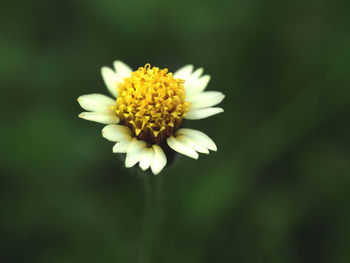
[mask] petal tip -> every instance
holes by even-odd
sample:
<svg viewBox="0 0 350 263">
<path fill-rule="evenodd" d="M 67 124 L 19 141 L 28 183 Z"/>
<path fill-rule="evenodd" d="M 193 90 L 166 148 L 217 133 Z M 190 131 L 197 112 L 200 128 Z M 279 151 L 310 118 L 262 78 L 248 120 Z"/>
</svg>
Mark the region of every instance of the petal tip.
<svg viewBox="0 0 350 263">
<path fill-rule="evenodd" d="M 101 72 L 101 73 L 105 71 L 112 70 L 107 66 L 102 66 L 100 70 Z"/>
<path fill-rule="evenodd" d="M 153 171 L 152 169 L 152 173 L 155 175 L 153 176 L 157 176 L 161 171 Z"/>
<path fill-rule="evenodd" d="M 163 169 L 164 167 L 159 168 L 155 168 L 151 166 L 151 170 L 154 175 L 155 176 L 159 174 Z"/>
<path fill-rule="evenodd" d="M 117 59 L 118 60 L 114 60 L 113 63 L 114 64 L 121 64 L 119 63 L 124 64 L 126 64 L 122 61 Z"/>
</svg>

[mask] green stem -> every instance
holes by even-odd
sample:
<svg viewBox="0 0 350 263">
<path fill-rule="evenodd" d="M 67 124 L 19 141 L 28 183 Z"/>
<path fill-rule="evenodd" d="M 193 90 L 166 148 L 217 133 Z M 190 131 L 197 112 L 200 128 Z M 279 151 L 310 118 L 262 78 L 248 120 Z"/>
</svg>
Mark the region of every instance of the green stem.
<svg viewBox="0 0 350 263">
<path fill-rule="evenodd" d="M 161 230 L 161 226 L 162 208 L 161 198 L 162 192 L 162 182 L 160 176 L 156 177 L 152 175 L 145 174 L 143 175 L 144 193 L 144 218 L 145 216 L 144 225 L 144 242 L 143 247 L 144 249 L 141 262 L 148 263 L 154 262 L 155 250 L 158 247 Z"/>
</svg>

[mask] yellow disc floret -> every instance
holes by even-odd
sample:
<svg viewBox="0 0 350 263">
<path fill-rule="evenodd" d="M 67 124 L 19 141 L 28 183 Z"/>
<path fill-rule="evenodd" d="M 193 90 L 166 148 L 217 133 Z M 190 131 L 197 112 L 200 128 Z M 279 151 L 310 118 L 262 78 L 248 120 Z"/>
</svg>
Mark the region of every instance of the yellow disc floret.
<svg viewBox="0 0 350 263">
<path fill-rule="evenodd" d="M 161 69 L 157 67 L 152 67 L 147 63 L 144 67 L 140 67 L 137 71 L 132 72 L 130 78 L 125 78 L 123 82 L 118 84 L 117 88 L 118 94 L 116 104 L 113 108 L 123 124 L 129 127 L 133 132 L 137 138 L 147 141 L 151 143 L 162 144 L 166 138 L 170 136 L 178 129 L 182 127 L 183 123 L 183 119 L 189 107 L 189 103 L 185 101 L 184 80 L 174 78 L 172 73 L 168 73 L 168 69 Z"/>
</svg>

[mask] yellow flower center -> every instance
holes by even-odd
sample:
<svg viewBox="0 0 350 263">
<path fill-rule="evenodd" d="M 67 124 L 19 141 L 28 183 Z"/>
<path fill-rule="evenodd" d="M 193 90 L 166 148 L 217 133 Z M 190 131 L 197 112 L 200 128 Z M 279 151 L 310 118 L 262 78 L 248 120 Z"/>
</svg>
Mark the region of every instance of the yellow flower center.
<svg viewBox="0 0 350 263">
<path fill-rule="evenodd" d="M 168 73 L 168 69 L 161 69 L 148 64 L 131 73 L 130 77 L 124 79 L 124 82 L 119 84 L 117 88 L 118 94 L 116 104 L 113 108 L 123 124 L 131 128 L 136 137 L 140 139 L 145 140 L 151 143 L 162 144 L 166 138 L 172 135 L 175 131 L 183 126 L 183 118 L 188 110 L 189 104 L 185 99 L 184 80 L 174 78 L 172 73 Z"/>
</svg>

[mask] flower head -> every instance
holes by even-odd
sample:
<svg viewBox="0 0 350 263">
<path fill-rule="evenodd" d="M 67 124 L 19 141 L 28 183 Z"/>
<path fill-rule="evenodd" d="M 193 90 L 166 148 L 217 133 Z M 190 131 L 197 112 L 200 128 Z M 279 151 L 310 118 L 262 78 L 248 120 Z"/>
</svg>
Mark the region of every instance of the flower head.
<svg viewBox="0 0 350 263">
<path fill-rule="evenodd" d="M 153 174 L 157 174 L 166 166 L 168 152 L 175 151 L 196 159 L 198 158 L 198 152 L 208 154 L 210 149 L 216 151 L 216 145 L 209 137 L 200 131 L 184 128 L 184 119 L 202 119 L 224 111 L 222 108 L 211 107 L 221 102 L 224 98 L 223 93 L 211 91 L 207 92 L 204 91 L 210 79 L 208 75 L 202 75 L 203 69 L 198 69 L 193 72 L 193 65 L 187 65 L 175 72 L 175 74 L 168 72 L 168 68 L 162 69 L 147 64 L 134 72 L 121 61 L 114 61 L 114 70 L 104 66 L 101 71 L 105 84 L 116 100 L 101 94 L 92 94 L 79 96 L 78 101 L 82 108 L 88 111 L 82 113 L 78 116 L 87 120 L 108 124 L 102 131 L 102 136 L 111 141 L 116 142 L 113 148 L 113 153 L 126 153 L 125 166 L 131 167 L 138 163 L 142 170 L 147 170 L 150 166 Z"/>
</svg>

